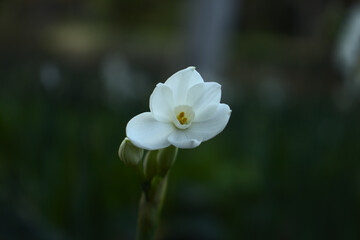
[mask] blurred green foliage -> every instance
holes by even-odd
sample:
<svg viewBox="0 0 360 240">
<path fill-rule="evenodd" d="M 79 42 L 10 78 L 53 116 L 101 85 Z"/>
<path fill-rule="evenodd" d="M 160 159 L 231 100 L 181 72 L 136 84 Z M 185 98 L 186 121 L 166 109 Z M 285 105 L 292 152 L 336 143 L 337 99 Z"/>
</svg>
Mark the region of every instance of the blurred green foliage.
<svg viewBox="0 0 360 240">
<path fill-rule="evenodd" d="M 328 96 L 322 95 L 299 102 L 289 102 L 282 110 L 270 110 L 262 105 L 254 98 L 249 98 L 242 104 L 235 104 L 229 125 L 218 137 L 192 150 L 181 150 L 171 173 L 160 233 L 166 239 L 234 239 L 240 238 L 313 239 L 356 239 L 358 235 L 359 211 L 359 169 L 360 115 L 358 111 L 340 112 Z M 108 108 L 105 102 L 84 99 L 74 102 L 43 91 L 40 86 L 32 87 L 33 91 L 12 89 L 0 99 L 0 147 L 1 159 L 0 163 L 1 237 L 10 239 L 132 239 L 135 230 L 138 199 L 140 195 L 139 181 L 132 169 L 122 165 L 117 156 L 117 149 L 124 136 L 125 123 L 134 115 L 146 109 L 145 104 L 119 108 L 118 113 Z M 13 98 L 18 94 L 25 97 Z"/>
<path fill-rule="evenodd" d="M 121 163 L 117 155 L 118 148 L 125 135 L 125 127 L 128 120 L 135 115 L 148 110 L 148 97 L 157 82 L 165 81 L 170 74 L 188 65 L 183 61 L 185 22 L 189 18 L 188 9 L 177 1 L 75 1 L 71 3 L 58 0 L 47 3 L 39 0 L 27 3 L 20 1 L 2 1 L 0 11 L 0 79 L 0 239 L 134 239 L 138 204 L 141 188 L 135 172 Z M 169 183 L 158 239 L 360 239 L 360 114 L 358 102 L 347 108 L 341 107 L 337 98 L 342 84 L 340 76 L 332 67 L 330 57 L 336 33 L 344 10 L 342 1 L 321 2 L 267 1 L 256 0 L 243 2 L 244 9 L 234 21 L 234 29 L 229 41 L 229 62 L 224 72 L 223 97 L 233 110 L 229 125 L 220 135 L 193 150 L 181 150 L 169 177 Z M 101 67 L 108 53 L 120 55 L 131 71 L 129 78 L 144 74 L 148 86 L 136 85 L 137 89 L 143 87 L 143 98 L 137 100 L 120 98 L 111 103 Z M 55 87 L 49 87 L 41 81 L 41 71 L 49 62 L 60 71 L 60 80 Z M 304 19 L 305 10 L 313 11 Z M 278 83 L 280 89 L 271 90 Z M 314 33 L 305 32 L 310 27 Z"/>
</svg>

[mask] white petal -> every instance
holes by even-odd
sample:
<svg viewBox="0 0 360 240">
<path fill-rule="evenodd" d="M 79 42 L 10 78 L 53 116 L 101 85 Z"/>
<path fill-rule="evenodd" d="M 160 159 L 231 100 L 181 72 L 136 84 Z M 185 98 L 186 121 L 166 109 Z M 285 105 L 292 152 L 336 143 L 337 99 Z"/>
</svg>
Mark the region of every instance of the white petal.
<svg viewBox="0 0 360 240">
<path fill-rule="evenodd" d="M 195 85 L 188 91 L 187 98 L 187 104 L 191 106 L 196 114 L 196 119 L 193 121 L 201 121 L 209 119 L 213 115 L 208 113 L 214 113 L 217 108 L 213 106 L 220 104 L 221 94 L 221 85 L 215 82 L 207 82 L 205 83 L 200 83 Z"/>
<path fill-rule="evenodd" d="M 191 135 L 201 136 L 203 140 L 204 141 L 208 140 L 212 138 L 218 134 L 224 129 L 228 122 L 231 114 L 231 111 L 228 105 L 224 104 L 219 104 L 212 118 L 209 119 L 205 121 L 199 122 L 193 122 L 190 128 L 186 130 L 191 131 Z"/>
<path fill-rule="evenodd" d="M 154 119 L 152 113 L 146 112 L 138 115 L 131 119 L 128 123 L 126 129 L 126 134 L 133 144 L 140 148 L 148 150 L 152 150 L 161 149 L 169 146 L 171 144 L 168 140 L 168 136 L 174 131 L 174 127 L 172 123 L 168 123 L 160 122 Z"/>
<path fill-rule="evenodd" d="M 181 70 L 177 72 L 167 79 L 167 80 L 164 84 L 168 86 L 173 90 L 174 98 L 176 105 L 182 105 L 185 103 L 186 99 L 187 92 L 190 88 L 196 84 L 204 82 L 201 76 L 195 69 L 195 67 L 188 67 L 188 68 Z"/>
<path fill-rule="evenodd" d="M 196 133 L 194 133 L 187 130 L 189 129 L 183 130 L 180 129 L 176 130 L 169 135 L 168 140 L 171 144 L 179 148 L 187 149 L 192 148 L 199 146 L 202 141 L 202 137 Z"/>
<path fill-rule="evenodd" d="M 214 104 L 209 104 L 209 105 L 201 109 L 197 112 L 193 121 L 196 122 L 200 122 L 208 120 L 213 117 L 216 112 L 219 105 L 219 103 L 212 103 Z"/>
<path fill-rule="evenodd" d="M 171 89 L 167 86 L 161 83 L 158 83 L 150 97 L 150 110 L 156 120 L 164 122 L 169 122 L 172 120 L 173 110 L 173 93 Z"/>
</svg>

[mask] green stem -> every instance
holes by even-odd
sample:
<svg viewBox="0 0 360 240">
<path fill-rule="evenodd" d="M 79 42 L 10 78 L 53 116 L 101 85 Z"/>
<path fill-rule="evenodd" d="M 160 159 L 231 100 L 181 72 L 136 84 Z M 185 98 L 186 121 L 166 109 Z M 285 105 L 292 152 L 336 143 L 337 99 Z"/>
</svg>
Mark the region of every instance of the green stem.
<svg viewBox="0 0 360 240">
<path fill-rule="evenodd" d="M 139 207 L 138 225 L 137 232 L 136 240 L 150 240 L 154 239 L 159 221 L 162 207 L 166 191 L 168 174 L 163 177 L 157 176 L 152 179 L 151 182 L 146 182 L 143 187 L 143 192 L 140 200 Z"/>
</svg>

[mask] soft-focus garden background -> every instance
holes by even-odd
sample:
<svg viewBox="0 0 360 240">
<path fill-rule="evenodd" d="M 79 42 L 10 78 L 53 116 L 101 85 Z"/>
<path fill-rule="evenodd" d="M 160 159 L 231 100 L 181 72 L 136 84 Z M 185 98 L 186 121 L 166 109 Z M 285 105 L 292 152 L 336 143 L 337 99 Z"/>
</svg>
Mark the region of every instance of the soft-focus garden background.
<svg viewBox="0 0 360 240">
<path fill-rule="evenodd" d="M 135 172 L 121 163 L 117 155 L 118 146 L 124 138 L 126 122 L 135 115 L 148 110 L 149 96 L 157 82 L 164 82 L 172 73 L 191 65 L 196 66 L 206 81 L 217 81 L 223 85 L 223 101 L 231 106 L 233 113 L 227 128 L 217 137 L 192 150 L 181 150 L 171 173 L 158 239 L 360 239 L 360 110 L 358 96 L 360 92 L 360 8 L 357 1 L 235 0 L 144 1 L 140 0 L 67 1 L 57 0 L 5 0 L 0 2 L 0 240 L 25 239 L 134 239 L 138 202 L 141 191 Z"/>
</svg>

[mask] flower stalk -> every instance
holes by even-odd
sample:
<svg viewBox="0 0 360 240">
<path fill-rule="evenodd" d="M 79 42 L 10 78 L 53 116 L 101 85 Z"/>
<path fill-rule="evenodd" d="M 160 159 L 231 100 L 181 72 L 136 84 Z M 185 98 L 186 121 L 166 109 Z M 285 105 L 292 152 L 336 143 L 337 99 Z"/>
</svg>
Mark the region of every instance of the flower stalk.
<svg viewBox="0 0 360 240">
<path fill-rule="evenodd" d="M 169 172 L 175 161 L 177 155 L 178 149 L 172 145 L 166 148 L 154 151 L 148 151 L 143 160 L 143 165 L 139 165 L 143 171 L 142 193 L 139 205 L 138 226 L 136 240 L 150 240 L 154 238 L 159 222 L 166 191 Z"/>
<path fill-rule="evenodd" d="M 166 192 L 168 175 L 164 176 L 166 177 L 157 176 L 153 178 L 150 184 L 150 187 L 147 185 L 144 186 L 139 205 L 138 225 L 137 230 L 136 240 L 152 240 L 155 236 L 158 225 L 159 224 L 160 216 Z"/>
<path fill-rule="evenodd" d="M 150 240 L 154 239 L 159 222 L 166 191 L 169 172 L 175 161 L 178 150 L 175 146 L 170 146 L 161 150 L 148 151 L 143 158 L 143 149 L 137 148 L 130 142 L 128 138 L 125 138 L 118 151 L 120 159 L 128 166 L 135 167 L 140 179 L 142 189 L 142 193 L 139 204 L 139 208 L 138 223 L 136 237 L 137 240 Z"/>
</svg>

